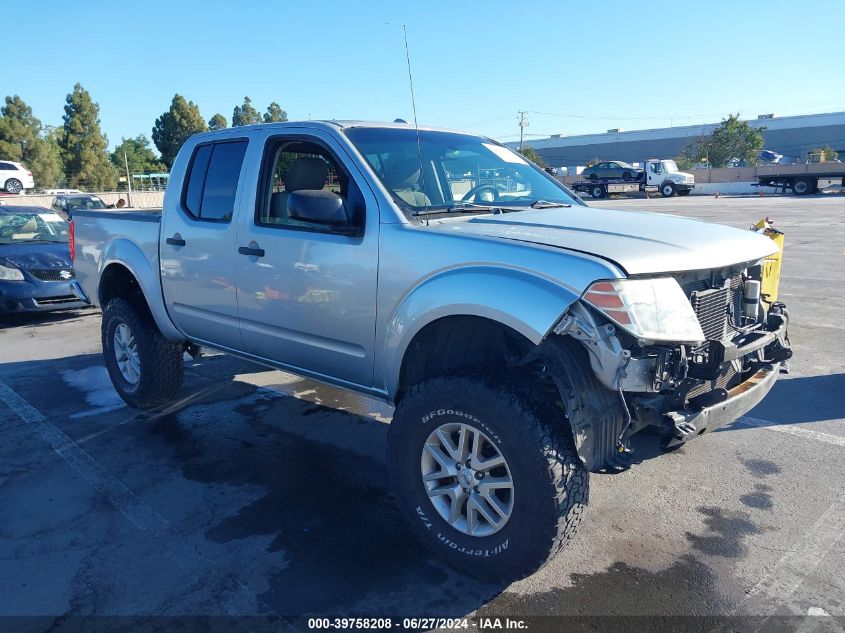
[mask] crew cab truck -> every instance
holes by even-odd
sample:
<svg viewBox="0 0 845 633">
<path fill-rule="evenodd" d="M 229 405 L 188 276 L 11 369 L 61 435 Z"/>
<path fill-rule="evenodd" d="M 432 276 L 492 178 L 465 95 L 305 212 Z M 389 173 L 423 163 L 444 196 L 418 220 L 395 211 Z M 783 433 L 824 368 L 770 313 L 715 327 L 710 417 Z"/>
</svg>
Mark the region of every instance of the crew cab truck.
<svg viewBox="0 0 845 633">
<path fill-rule="evenodd" d="M 267 124 L 214 131 L 190 137 L 176 157 L 160 213 L 83 210 L 74 214 L 72 243 L 79 295 L 101 306 L 104 361 L 117 393 L 129 404 L 144 410 L 179 397 L 184 352 L 208 347 L 395 403 L 388 439 L 388 465 L 399 506 L 418 537 L 457 569 L 489 579 L 512 579 L 534 572 L 574 535 L 587 501 L 588 472 L 629 467 L 631 435 L 650 427 L 654 441 L 672 447 L 734 420 L 764 398 L 789 354 L 785 306 L 764 303 L 759 295 L 760 261 L 777 250 L 772 241 L 755 233 L 676 217 L 588 208 L 550 176 L 498 142 L 472 134 L 404 125 L 332 121 Z M 492 171 L 497 179 L 467 185 L 467 178 Z"/>
<path fill-rule="evenodd" d="M 602 179 L 595 173 L 590 174 L 590 178 L 570 184 L 570 188 L 579 193 L 586 193 L 595 199 L 604 198 L 611 194 L 622 194 L 643 191 L 650 191 L 659 192 L 663 197 L 682 196 L 688 195 L 695 187 L 694 175 L 679 170 L 674 160 L 647 159 L 644 163 L 644 170 L 631 179 L 622 178 L 618 179 Z"/>
</svg>

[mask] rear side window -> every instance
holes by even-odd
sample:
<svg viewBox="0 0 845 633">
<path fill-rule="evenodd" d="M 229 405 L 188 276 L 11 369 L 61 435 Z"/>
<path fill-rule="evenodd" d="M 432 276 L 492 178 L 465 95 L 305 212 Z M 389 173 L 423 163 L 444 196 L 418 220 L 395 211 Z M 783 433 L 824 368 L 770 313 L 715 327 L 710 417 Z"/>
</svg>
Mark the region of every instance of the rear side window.
<svg viewBox="0 0 845 633">
<path fill-rule="evenodd" d="M 10 170 L 15 171 L 18 169 L 13 165 L 9 163 L 1 162 L 0 162 L 0 170 Z"/>
<path fill-rule="evenodd" d="M 183 207 L 193 217 L 209 221 L 228 222 L 232 218 L 239 177 L 247 145 L 247 140 L 231 141 L 202 145 L 195 150 L 189 169 L 188 177 L 183 194 Z"/>
</svg>

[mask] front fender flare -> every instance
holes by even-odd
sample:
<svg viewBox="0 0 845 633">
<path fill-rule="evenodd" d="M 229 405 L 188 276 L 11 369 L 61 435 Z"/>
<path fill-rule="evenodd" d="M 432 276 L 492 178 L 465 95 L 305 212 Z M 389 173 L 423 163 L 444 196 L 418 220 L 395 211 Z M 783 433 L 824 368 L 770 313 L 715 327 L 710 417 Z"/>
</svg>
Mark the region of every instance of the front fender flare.
<svg viewBox="0 0 845 633">
<path fill-rule="evenodd" d="M 466 315 L 487 318 L 512 328 L 534 344 L 539 344 L 557 322 L 561 315 L 580 295 L 580 291 L 555 280 L 522 270 L 490 266 L 469 266 L 445 271 L 429 277 L 404 296 L 388 323 L 384 341 L 384 384 L 391 400 L 395 400 L 398 389 L 402 364 L 406 351 L 416 335 L 427 325 L 441 318 Z"/>
</svg>

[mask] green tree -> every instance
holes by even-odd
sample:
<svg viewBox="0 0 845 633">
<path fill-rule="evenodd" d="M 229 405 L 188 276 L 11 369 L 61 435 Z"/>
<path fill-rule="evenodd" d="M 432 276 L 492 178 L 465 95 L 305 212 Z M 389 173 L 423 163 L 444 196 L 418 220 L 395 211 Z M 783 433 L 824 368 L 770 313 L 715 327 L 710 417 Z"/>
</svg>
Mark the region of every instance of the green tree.
<svg viewBox="0 0 845 633">
<path fill-rule="evenodd" d="M 5 106 L 0 107 L 0 157 L 13 161 L 22 163 L 32 172 L 37 188 L 51 188 L 60 180 L 62 173 L 62 166 L 60 158 L 45 138 L 44 130 L 39 119 L 34 116 L 31 109 L 18 95 L 5 97 Z"/>
<path fill-rule="evenodd" d="M 516 150 L 523 156 L 541 168 L 546 167 L 546 163 L 543 159 L 533 148 L 525 146 L 523 149 Z"/>
<path fill-rule="evenodd" d="M 226 118 L 220 113 L 216 113 L 208 122 L 208 130 L 215 130 L 224 129 L 228 127 L 228 122 Z"/>
<path fill-rule="evenodd" d="M 763 147 L 764 139 L 762 132 L 765 128 L 753 128 L 748 122 L 740 120 L 738 114 L 730 115 L 708 135 L 702 137 L 692 142 L 685 148 L 680 157 L 684 163 L 698 164 L 704 161 L 713 167 L 723 167 L 728 166 L 735 161 L 749 165 L 755 165 L 760 151 Z"/>
<path fill-rule="evenodd" d="M 166 171 L 166 167 L 156 156 L 151 148 L 149 139 L 145 135 L 141 134 L 133 138 L 124 138 L 111 154 L 110 158 L 118 173 L 124 176 L 127 162 L 130 174 L 156 172 Z"/>
<path fill-rule="evenodd" d="M 262 123 L 263 120 L 260 114 L 252 105 L 251 99 L 245 96 L 243 106 L 235 106 L 232 118 L 232 127 L 250 125 Z"/>
<path fill-rule="evenodd" d="M 267 112 L 262 116 L 265 123 L 281 122 L 288 121 L 288 116 L 286 111 L 276 102 L 271 102 L 267 109 Z"/>
<path fill-rule="evenodd" d="M 173 98 L 169 109 L 156 119 L 152 132 L 152 139 L 161 156 L 161 160 L 168 169 L 171 167 L 180 149 L 186 140 L 194 134 L 206 131 L 206 124 L 197 105 L 177 93 Z"/>
<path fill-rule="evenodd" d="M 839 155 L 829 144 L 823 147 L 810 150 L 808 155 L 811 162 L 827 162 L 836 160 Z"/>
<path fill-rule="evenodd" d="M 91 98 L 90 94 L 78 82 L 74 87 L 73 92 L 67 95 L 62 133 L 59 139 L 59 145 L 64 164 L 68 184 L 73 187 L 85 187 L 95 190 L 105 190 L 114 188 L 116 181 L 116 173 L 109 159 L 107 149 L 108 141 L 100 130 L 99 107 Z"/>
</svg>

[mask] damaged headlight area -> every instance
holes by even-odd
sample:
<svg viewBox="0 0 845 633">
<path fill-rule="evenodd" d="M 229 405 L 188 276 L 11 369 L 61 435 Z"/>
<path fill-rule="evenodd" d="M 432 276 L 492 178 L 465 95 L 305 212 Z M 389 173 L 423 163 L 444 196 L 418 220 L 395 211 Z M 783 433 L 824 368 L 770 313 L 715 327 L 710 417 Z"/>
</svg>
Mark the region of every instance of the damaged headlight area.
<svg viewBox="0 0 845 633">
<path fill-rule="evenodd" d="M 684 344 L 699 344 L 705 341 L 705 336 L 689 300 L 676 280 L 670 277 L 643 279 L 627 279 L 595 282 L 584 294 L 582 299 L 624 330 L 644 343 L 669 342 Z"/>
<path fill-rule="evenodd" d="M 686 273 L 650 279 L 603 280 L 593 283 L 562 317 L 545 343 L 552 359 L 564 356 L 555 346 L 578 342 L 586 353 L 592 373 L 601 389 L 617 396 L 603 405 L 601 428 L 580 412 L 588 408 L 570 408 L 569 418 L 581 456 L 591 470 L 624 463 L 631 435 L 649 426 L 658 428 L 664 446 L 673 446 L 735 420 L 753 407 L 768 391 L 792 354 L 787 333 L 788 314 L 784 305 L 760 293 L 761 267 L 757 265 Z M 550 364 L 561 394 L 574 392 L 560 362 Z"/>
</svg>

